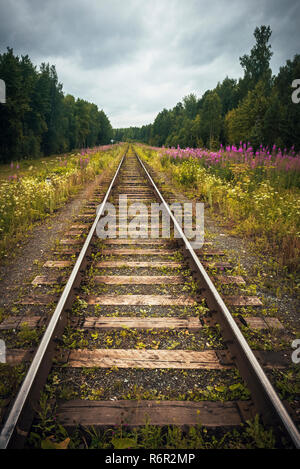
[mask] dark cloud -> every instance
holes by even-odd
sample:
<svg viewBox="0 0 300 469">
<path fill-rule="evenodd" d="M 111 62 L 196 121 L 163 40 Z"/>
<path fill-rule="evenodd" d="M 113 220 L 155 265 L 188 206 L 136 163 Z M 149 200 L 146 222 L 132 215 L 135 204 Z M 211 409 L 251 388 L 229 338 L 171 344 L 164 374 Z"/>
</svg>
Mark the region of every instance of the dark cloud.
<svg viewBox="0 0 300 469">
<path fill-rule="evenodd" d="M 254 0 L 250 1 L 242 0 L 133 0 L 0 0 L 0 53 L 8 46 L 13 47 L 16 53 L 29 55 L 36 65 L 43 61 L 55 64 L 60 81 L 64 84 L 65 92 L 93 101 L 109 115 L 113 126 L 141 125 L 151 121 L 163 107 L 172 107 L 187 94 L 194 92 L 199 96 L 207 89 L 212 88 L 227 75 L 236 79 L 243 74 L 238 60 L 242 54 L 249 53 L 254 43 L 253 33 L 256 26 L 263 24 L 270 25 L 273 32 L 271 40 L 273 55 L 271 65 L 275 74 L 278 68 L 299 51 L 299 28 L 300 2 L 293 0 Z"/>
<path fill-rule="evenodd" d="M 121 63 L 130 59 L 139 48 L 143 34 L 142 24 L 134 19 L 135 2 L 123 3 L 113 0 L 103 2 L 99 1 L 59 0 L 44 1 L 28 0 L 13 0 L 1 3 L 0 34 L 0 47 L 2 48 L 8 45 L 18 50 L 29 51 L 30 55 L 37 58 L 51 56 L 67 57 L 71 56 L 80 61 L 82 67 L 94 68 L 109 66 L 116 63 Z"/>
</svg>

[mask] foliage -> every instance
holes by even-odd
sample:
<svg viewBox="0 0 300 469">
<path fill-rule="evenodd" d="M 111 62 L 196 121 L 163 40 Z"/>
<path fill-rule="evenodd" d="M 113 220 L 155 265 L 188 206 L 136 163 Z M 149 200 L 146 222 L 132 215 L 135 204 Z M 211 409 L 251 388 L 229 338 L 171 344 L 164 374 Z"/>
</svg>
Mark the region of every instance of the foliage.
<svg viewBox="0 0 300 469">
<path fill-rule="evenodd" d="M 25 163 L 20 163 L 18 169 L 11 167 L 15 173 L 2 181 L 0 185 L 0 248 L 4 250 L 18 232 L 24 236 L 24 232 L 29 228 L 33 222 L 50 214 L 64 202 L 85 182 L 92 179 L 104 169 L 116 163 L 120 155 L 121 148 L 119 145 L 97 147 L 62 157 L 57 157 L 50 162 L 37 160 L 37 165 L 26 168 Z"/>
<path fill-rule="evenodd" d="M 278 262 L 292 269 L 298 266 L 300 247 L 299 239 L 300 231 L 300 199 L 299 195 L 300 181 L 300 155 L 296 155 L 293 149 L 290 154 L 277 150 L 275 146 L 270 151 L 263 147 L 255 153 L 251 145 L 241 144 L 239 148 L 233 147 L 220 148 L 218 152 L 211 152 L 207 150 L 190 148 L 182 149 L 165 149 L 141 146 L 136 145 L 137 152 L 155 168 L 168 173 L 172 181 L 177 182 L 181 188 L 194 191 L 194 196 L 203 200 L 223 214 L 233 225 L 233 233 L 245 235 L 258 242 L 261 249 L 268 249 L 278 256 Z"/>
<path fill-rule="evenodd" d="M 239 449 L 276 448 L 276 440 L 272 430 L 264 427 L 256 416 L 254 420 L 250 421 L 240 428 L 227 431 L 217 431 L 199 425 L 183 428 L 173 425 L 163 427 L 151 425 L 147 422 L 138 428 L 130 428 L 126 425 L 101 430 L 90 427 L 78 429 L 69 435 L 63 427 L 55 423 L 35 426 L 35 431 L 30 433 L 30 447 L 46 449 L 86 448 L 93 449 L 178 449 Z"/>
<path fill-rule="evenodd" d="M 42 63 L 38 72 L 28 56 L 19 57 L 14 55 L 13 49 L 8 48 L 6 53 L 0 54 L 0 77 L 6 82 L 7 103 L 0 106 L 0 162 L 4 162 L 29 157 L 35 157 L 68 151 L 78 148 L 110 143 L 112 135 L 112 130 L 109 120 L 103 111 L 98 109 L 96 105 L 80 99 L 75 100 L 73 96 L 63 94 L 61 82 L 59 83 L 55 67 L 48 64 Z"/>
<path fill-rule="evenodd" d="M 270 27 L 264 25 L 259 28 L 255 27 L 254 35 L 256 42 L 249 55 L 243 55 L 240 59 L 240 63 L 244 70 L 243 86 L 245 90 L 253 89 L 260 80 L 268 81 L 271 77 L 270 60 L 273 54 L 271 51 L 271 47 L 268 43 L 272 33 Z"/>
<path fill-rule="evenodd" d="M 265 146 L 275 144 L 281 148 L 295 146 L 296 150 L 300 150 L 300 106 L 292 102 L 292 81 L 300 77 L 300 55 L 295 55 L 294 60 L 287 60 L 286 65 L 280 68 L 278 75 L 272 77 L 272 72 L 270 68 L 270 60 L 272 55 L 271 46 L 269 42 L 272 32 L 269 26 L 262 25 L 254 30 L 255 43 L 249 54 L 245 54 L 239 59 L 244 71 L 244 76 L 238 80 L 227 77 L 212 90 L 207 90 L 198 100 L 195 94 L 187 95 L 171 109 L 164 109 L 158 113 L 153 123 L 140 128 L 136 127 L 114 130 L 114 138 L 118 141 L 133 140 L 153 146 L 182 147 L 206 147 L 216 151 L 220 142 L 224 145 L 228 143 L 237 145 L 241 141 L 250 141 L 255 150 L 259 148 L 261 144 Z"/>
</svg>

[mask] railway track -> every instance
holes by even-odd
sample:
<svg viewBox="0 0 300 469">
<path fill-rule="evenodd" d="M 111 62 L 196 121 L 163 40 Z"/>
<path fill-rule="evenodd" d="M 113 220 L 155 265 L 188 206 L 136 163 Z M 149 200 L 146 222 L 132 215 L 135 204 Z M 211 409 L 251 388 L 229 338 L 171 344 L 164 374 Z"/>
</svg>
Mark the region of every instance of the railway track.
<svg viewBox="0 0 300 469">
<path fill-rule="evenodd" d="M 283 353 L 252 352 L 228 308 L 251 305 L 258 308 L 261 304 L 259 298 L 235 295 L 221 298 L 205 267 L 214 266 L 217 280 L 223 284 L 239 285 L 244 283 L 243 277 L 220 274 L 219 270 L 228 267 L 222 259 L 223 252 L 214 250 L 208 242 L 199 250 L 194 251 L 145 166 L 130 146 L 122 158 L 113 178 L 105 191 L 100 191 L 83 214 L 79 215 L 55 252 L 55 257 L 44 263 L 44 275 L 37 276 L 32 283 L 39 288 L 39 294 L 21 300 L 22 305 L 39 306 L 52 301 L 57 303 L 34 355 L 30 350 L 7 350 L 7 360 L 12 364 L 29 361 L 30 365 L 19 392 L 5 415 L 0 440 L 1 448 L 22 447 L 27 439 L 45 383 L 52 376 L 53 397 L 57 401 L 56 418 L 66 428 L 128 425 L 141 426 L 147 422 L 154 425 L 201 425 L 209 427 L 234 427 L 259 414 L 265 424 L 281 428 L 295 447 L 300 448 L 300 436 L 292 419 L 271 385 L 263 368 L 281 366 L 286 358 Z M 121 216 L 116 224 L 117 237 L 100 240 L 96 235 L 98 221 L 103 217 L 105 202 L 119 203 L 119 195 L 125 195 L 130 203 L 143 202 L 147 207 L 153 202 L 162 203 L 173 224 L 181 235 L 181 239 L 132 239 L 124 231 Z M 247 400 L 199 400 L 199 391 L 214 379 L 224 388 L 228 387 L 237 368 L 251 394 Z M 33 327 L 40 325 L 41 317 L 36 315 L 21 319 Z M 65 285 L 57 301 L 47 294 L 61 284 Z M 141 221 L 140 229 L 150 230 L 145 217 L 145 227 Z M 11 317 L 6 328 L 17 326 Z M 254 318 L 247 318 L 249 324 L 258 325 Z M 181 398 L 173 391 L 176 386 L 181 390 Z"/>
</svg>

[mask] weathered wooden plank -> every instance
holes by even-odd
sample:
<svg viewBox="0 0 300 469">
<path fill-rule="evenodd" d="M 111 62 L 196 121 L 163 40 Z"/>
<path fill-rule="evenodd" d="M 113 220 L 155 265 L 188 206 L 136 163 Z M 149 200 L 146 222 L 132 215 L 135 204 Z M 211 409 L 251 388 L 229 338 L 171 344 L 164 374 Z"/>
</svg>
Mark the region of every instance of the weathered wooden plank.
<svg viewBox="0 0 300 469">
<path fill-rule="evenodd" d="M 104 241 L 104 244 L 113 245 L 163 245 L 167 245 L 169 244 L 165 241 L 167 240 L 159 239 L 133 239 L 131 238 L 127 239 L 123 239 L 117 238 L 119 239 L 108 239 Z"/>
<path fill-rule="evenodd" d="M 154 238 L 140 238 L 136 239 L 132 238 L 118 238 L 114 239 L 106 239 L 103 244 L 112 245 L 154 245 L 169 246 L 170 244 L 170 240 L 166 238 L 158 238 L 160 239 Z M 213 243 L 207 242 L 203 244 L 208 246 L 212 244 Z"/>
<path fill-rule="evenodd" d="M 53 302 L 56 302 L 59 298 L 58 296 L 50 295 L 34 295 L 30 296 L 27 296 L 23 298 L 16 302 L 17 304 L 28 305 L 48 305 Z"/>
<path fill-rule="evenodd" d="M 67 238 L 69 239 L 61 239 L 60 242 L 61 245 L 77 245 L 82 244 L 84 240 L 82 239 L 73 239 Z"/>
<path fill-rule="evenodd" d="M 96 211 L 92 212 L 94 213 L 86 213 L 78 214 L 76 218 L 78 219 L 85 218 L 95 218 L 96 216 Z"/>
<path fill-rule="evenodd" d="M 61 260 L 59 261 L 46 261 L 43 267 L 52 268 L 63 268 L 68 267 L 74 264 L 73 263 L 72 261 L 65 260 Z"/>
<path fill-rule="evenodd" d="M 180 306 L 185 305 L 195 305 L 196 303 L 194 299 L 190 297 L 182 295 L 175 297 L 168 295 L 104 295 L 97 297 L 88 297 L 88 304 L 113 305 L 147 305 L 151 306 L 158 305 L 176 305 Z"/>
<path fill-rule="evenodd" d="M 83 328 L 118 329 L 128 328 L 145 329 L 182 329 L 197 330 L 202 327 L 198 317 L 191 317 L 187 319 L 183 319 L 164 317 L 153 317 L 149 318 L 129 317 L 119 316 L 121 317 L 87 317 L 82 326 Z"/>
<path fill-rule="evenodd" d="M 142 262 L 124 261 L 120 260 L 122 261 L 102 261 L 96 264 L 97 269 L 98 268 L 119 268 L 123 267 L 140 268 L 163 268 L 161 267 L 170 268 L 181 268 L 184 266 L 180 263 L 171 261 L 162 262 L 158 261 L 148 262 Z"/>
<path fill-rule="evenodd" d="M 75 229 L 73 230 L 80 229 L 86 229 L 87 225 L 86 227 L 86 224 L 73 224 L 73 226 L 72 224 L 70 228 L 71 230 Z"/>
<path fill-rule="evenodd" d="M 120 224 L 126 224 L 127 221 L 128 223 L 137 217 L 137 221 L 140 222 L 148 223 L 155 222 L 155 224 L 159 224 L 159 219 L 151 220 L 151 216 L 149 215 L 144 216 L 140 215 L 137 215 L 133 214 L 135 215 L 119 216 L 118 215 L 117 219 Z"/>
<path fill-rule="evenodd" d="M 281 323 L 277 318 L 268 317 L 264 318 L 264 319 L 267 325 L 270 329 L 284 329 L 284 327 Z"/>
<path fill-rule="evenodd" d="M 6 349 L 6 354 L 5 359 L 6 357 L 6 363 L 11 366 L 14 366 L 24 362 L 30 361 L 33 357 L 34 352 L 33 350 L 15 349 L 8 349 L 7 351 Z"/>
<path fill-rule="evenodd" d="M 223 256 L 225 255 L 224 251 L 216 250 L 209 250 L 197 249 L 195 251 L 198 256 Z"/>
<path fill-rule="evenodd" d="M 258 297 L 252 296 L 225 296 L 224 299 L 225 303 L 232 306 L 262 306 L 262 302 L 261 301 Z"/>
<path fill-rule="evenodd" d="M 87 207 L 84 208 L 85 212 L 83 213 L 88 214 L 96 214 L 96 206 L 95 208 L 91 208 L 87 206 Z M 81 215 L 83 214 L 79 214 L 79 216 Z"/>
<path fill-rule="evenodd" d="M 71 357 L 70 367 L 93 367 L 95 366 L 105 368 L 115 366 L 119 368 L 148 368 L 205 369 L 220 369 L 234 367 L 234 363 L 227 359 L 222 359 L 223 355 L 226 350 L 212 350 L 203 352 L 199 352 L 179 350 L 167 350 L 107 349 L 98 349 L 94 350 L 66 350 L 57 352 L 56 357 L 57 366 L 67 363 Z M 281 369 L 290 366 L 290 350 L 278 351 L 255 351 L 252 351 L 263 367 Z M 31 360 L 35 351 L 31 349 L 6 349 L 6 364 L 14 365 Z M 193 358 L 191 354 L 196 354 Z"/>
<path fill-rule="evenodd" d="M 141 196 L 145 195 L 150 196 L 153 198 L 153 193 L 151 190 L 147 190 L 142 188 L 130 187 L 125 188 L 127 187 L 121 189 L 125 196 L 133 196 L 137 195 Z"/>
<path fill-rule="evenodd" d="M 188 425 L 196 425 L 200 424 L 206 427 L 230 427 L 240 425 L 242 421 L 241 413 L 238 401 L 232 402 L 219 402 L 203 401 L 199 402 L 183 401 L 151 401 L 141 400 L 137 401 L 131 400 L 101 401 L 71 400 L 59 404 L 56 415 L 59 423 L 63 426 L 68 428 L 80 425 L 84 427 L 111 426 L 119 426 L 125 423 L 129 426 L 142 426 L 146 424 L 161 426 L 170 425 L 175 425 L 179 426 Z"/>
<path fill-rule="evenodd" d="M 201 264 L 206 267 L 213 269 L 217 269 L 232 268 L 232 265 L 228 262 L 207 261 L 202 260 L 201 259 Z"/>
<path fill-rule="evenodd" d="M 149 185 L 145 184 L 145 181 L 137 180 L 137 182 L 133 181 L 134 183 L 135 184 L 130 184 L 129 182 L 122 185 L 122 195 L 128 195 L 128 193 L 123 191 L 130 190 L 133 196 L 136 192 L 141 193 L 142 193 L 146 192 L 153 196 L 154 192 L 151 189 Z M 129 173 L 126 175 L 128 179 L 130 177 Z M 119 187 L 116 189 L 118 189 L 120 193 Z M 138 181 L 138 186 L 137 184 Z"/>
<path fill-rule="evenodd" d="M 41 316 L 26 316 L 22 317 L 20 322 L 18 326 L 18 328 L 28 327 L 29 328 L 33 328 L 40 327 L 46 318 L 44 318 Z"/>
<path fill-rule="evenodd" d="M 96 366 L 102 368 L 107 368 L 115 366 L 119 368 L 145 368 L 150 369 L 161 368 L 184 369 L 222 369 L 226 366 L 221 365 L 215 351 L 211 350 L 198 352 L 182 350 L 157 350 L 117 349 L 112 349 L 80 350 L 72 350 L 69 355 L 69 359 L 68 363 L 70 367 L 92 367 Z"/>
<path fill-rule="evenodd" d="M 155 255 L 159 255 L 163 256 L 167 255 L 170 256 L 175 254 L 175 250 L 159 249 L 140 249 L 134 248 L 128 249 L 124 248 L 114 249 L 104 249 L 106 248 L 102 249 L 102 254 L 105 255 Z"/>
<path fill-rule="evenodd" d="M 124 183 L 124 182 L 119 185 L 118 188 L 119 192 L 123 194 L 123 192 L 121 192 L 127 188 L 134 191 L 138 190 L 139 191 L 151 191 L 152 194 L 153 192 L 146 183 L 145 180 L 138 183 L 134 182 L 134 183 L 129 182 L 131 181 Z"/>
<path fill-rule="evenodd" d="M 119 192 L 123 194 L 123 192 L 121 192 L 127 188 L 134 191 L 133 194 L 136 190 L 139 191 L 147 191 L 153 193 L 152 189 L 149 188 L 149 184 L 148 186 L 145 181 L 142 181 L 139 183 L 134 182 L 133 186 L 131 182 L 121 183 L 118 187 Z"/>
<path fill-rule="evenodd" d="M 67 236 L 79 236 L 83 234 L 83 230 L 70 230 L 72 231 L 65 232 L 64 235 Z"/>
<path fill-rule="evenodd" d="M 142 194 L 145 190 L 145 186 L 141 184 L 143 183 L 137 182 L 128 182 L 128 184 L 118 186 L 118 188 L 119 194 L 114 193 L 115 198 L 119 198 L 119 195 L 128 195 L 128 193 L 134 194 L 136 190 L 137 191 Z M 151 192 L 147 195 L 153 195 L 153 193 Z"/>
<path fill-rule="evenodd" d="M 11 316 L 9 317 L 4 319 L 0 324 L 0 330 L 6 330 L 13 329 L 17 329 L 21 319 L 21 317 L 17 316 Z"/>
<path fill-rule="evenodd" d="M 17 330 L 23 327 L 33 328 L 38 327 L 40 322 L 43 318 L 40 316 L 11 316 L 9 317 L 4 319 L 0 324 L 0 330 L 8 330 L 13 329 Z"/>
<path fill-rule="evenodd" d="M 138 200 L 136 201 L 145 200 L 150 200 L 154 202 L 156 202 L 156 200 L 153 194 L 142 194 L 144 193 L 137 194 L 131 193 L 133 194 L 123 194 L 126 195 L 128 200 Z M 115 199 L 117 201 L 119 200 L 119 196 L 116 196 Z"/>
<path fill-rule="evenodd" d="M 163 276 L 95 276 L 94 280 L 96 284 L 100 284 L 129 285 L 149 285 L 154 284 L 152 285 L 169 284 L 180 284 L 184 283 L 184 279 L 181 275 L 173 276 L 168 276 Z"/>
<path fill-rule="evenodd" d="M 140 222 L 142 223 L 138 223 L 144 228 L 147 227 L 150 232 L 152 227 L 153 231 L 155 229 L 162 229 L 162 224 L 146 223 Z M 129 229 L 129 221 L 128 224 L 125 222 L 126 223 L 116 224 L 116 229 L 117 231 L 121 231 L 125 229 Z M 138 229 L 138 226 L 137 227 Z M 135 230 L 134 231 L 135 233 Z"/>
<path fill-rule="evenodd" d="M 245 321 L 246 325 L 252 329 L 261 330 L 267 329 L 268 327 L 264 319 L 257 317 L 247 317 L 243 318 L 243 322 Z"/>
<path fill-rule="evenodd" d="M 242 319 L 247 323 L 247 326 L 253 329 L 284 329 L 284 327 L 281 323 L 277 318 L 273 318 L 265 317 L 267 318 L 253 317 L 246 317 Z"/>
<path fill-rule="evenodd" d="M 52 252 L 56 255 L 70 255 L 70 256 L 74 255 L 79 254 L 80 250 L 80 249 L 79 245 L 77 248 L 72 248 L 64 247 L 58 251 L 56 251 Z"/>
<path fill-rule="evenodd" d="M 245 281 L 242 276 L 232 276 L 228 275 L 228 276 L 221 275 L 217 275 L 216 278 L 220 283 L 225 284 L 245 284 Z"/>
<path fill-rule="evenodd" d="M 64 278 L 63 276 L 54 277 L 44 276 L 36 276 L 31 283 L 33 285 L 52 285 L 59 284 L 63 282 Z"/>
</svg>

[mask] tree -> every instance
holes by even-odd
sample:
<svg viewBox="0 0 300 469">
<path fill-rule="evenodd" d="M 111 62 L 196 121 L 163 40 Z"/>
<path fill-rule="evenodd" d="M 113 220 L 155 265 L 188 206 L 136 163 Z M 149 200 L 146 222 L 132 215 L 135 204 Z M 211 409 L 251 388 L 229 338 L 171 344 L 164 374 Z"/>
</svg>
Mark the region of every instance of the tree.
<svg viewBox="0 0 300 469">
<path fill-rule="evenodd" d="M 279 134 L 283 141 L 285 146 L 290 147 L 294 144 L 296 149 L 300 149 L 300 104 L 293 103 L 291 97 L 293 91 L 292 84 L 294 80 L 300 78 L 300 55 L 295 55 L 293 60 L 287 60 L 285 66 L 281 67 L 277 76 L 274 81 L 274 90 L 276 91 L 280 105 L 280 111 L 281 117 L 279 125 Z"/>
<path fill-rule="evenodd" d="M 244 77 L 238 80 L 227 77 L 212 90 L 207 90 L 198 101 L 194 93 L 186 96 L 170 110 L 164 109 L 157 115 L 152 125 L 147 126 L 147 131 L 142 132 L 140 128 L 118 129 L 118 136 L 125 138 L 130 135 L 131 138 L 155 145 L 179 146 L 203 146 L 203 143 L 211 148 L 216 148 L 220 142 L 225 143 L 237 144 L 241 141 L 245 142 L 250 141 L 254 147 L 279 143 L 289 147 L 295 145 L 296 150 L 300 149 L 300 104 L 293 103 L 291 99 L 292 91 L 292 81 L 300 78 L 300 55 L 296 55 L 293 61 L 288 60 L 285 66 L 281 67 L 277 77 L 272 77 L 270 66 L 270 60 L 272 55 L 270 42 L 271 32 L 270 26 L 255 27 L 254 36 L 256 41 L 249 54 L 240 57 L 240 62 L 244 70 Z"/>
<path fill-rule="evenodd" d="M 222 108 L 221 101 L 216 91 L 212 91 L 207 93 L 204 101 L 202 110 L 201 114 L 202 126 L 202 136 L 204 141 L 207 146 L 210 146 L 211 142 L 215 142 L 219 140 L 222 124 L 222 114 L 221 116 Z"/>
<path fill-rule="evenodd" d="M 70 149 L 78 148 L 79 144 L 78 143 L 79 139 L 78 135 L 79 125 L 77 116 L 76 111 L 76 103 L 75 98 L 69 94 L 64 97 L 64 107 L 65 129 L 65 136 L 69 150 Z"/>
<path fill-rule="evenodd" d="M 100 110 L 98 114 L 99 131 L 98 136 L 98 143 L 101 144 L 106 144 L 110 143 L 111 139 L 113 138 L 113 134 L 112 127 L 109 120 L 103 110 Z"/>
<path fill-rule="evenodd" d="M 183 98 L 183 105 L 186 116 L 190 119 L 194 119 L 196 116 L 198 109 L 198 104 L 197 99 L 195 94 L 189 94 Z"/>
<path fill-rule="evenodd" d="M 225 133 L 228 143 L 237 144 L 241 141 L 246 142 L 250 140 L 252 144 L 256 146 L 263 143 L 263 133 L 264 117 L 269 104 L 270 100 L 265 93 L 265 84 L 260 80 L 253 91 L 249 91 L 247 95 L 237 108 L 228 112 L 225 118 Z"/>
<path fill-rule="evenodd" d="M 224 117 L 227 113 L 229 111 L 237 106 L 238 102 L 238 88 L 237 81 L 233 79 L 228 78 L 227 76 L 222 83 L 218 83 L 215 90 L 219 97 L 221 101 L 222 109 L 222 116 Z"/>
<path fill-rule="evenodd" d="M 17 159 L 22 157 L 22 143 L 24 128 L 23 124 L 26 112 L 30 111 L 30 103 L 29 96 L 26 89 L 23 85 L 23 78 L 22 73 L 25 67 L 22 69 L 21 60 L 13 55 L 13 50 L 7 47 L 7 52 L 0 56 L 0 75 L 6 84 L 6 105 L 0 105 L 0 148 L 2 161 L 7 161 L 10 159 Z"/>
<path fill-rule="evenodd" d="M 172 126 L 172 122 L 171 113 L 167 109 L 163 109 L 156 117 L 153 124 L 152 128 L 151 137 L 152 144 L 155 145 L 160 146 L 164 144 L 171 130 Z"/>
<path fill-rule="evenodd" d="M 33 157 L 44 154 L 63 152 L 82 146 L 92 146 L 104 143 L 109 143 L 112 136 L 112 127 L 103 110 L 99 111 L 96 105 L 80 99 L 76 101 L 72 95 L 64 96 L 61 83 L 59 83 L 55 67 L 48 64 L 42 63 L 38 72 L 27 55 L 22 57 L 14 56 L 13 49 L 8 48 L 6 53 L 0 55 L 0 77 L 6 82 L 7 99 L 6 104 L 0 106 L 0 161 L 8 161 L 28 156 Z"/>
<path fill-rule="evenodd" d="M 276 144 L 282 145 L 282 140 L 279 141 L 279 136 L 281 133 L 281 128 L 283 124 L 283 111 L 278 94 L 275 89 L 274 89 L 270 98 L 269 106 L 267 108 L 263 120 L 263 143 L 270 146 Z"/>
<path fill-rule="evenodd" d="M 240 94 L 241 99 L 245 96 L 248 91 L 254 88 L 257 83 L 261 80 L 270 83 L 272 74 L 270 67 L 270 60 L 273 54 L 271 51 L 271 47 L 268 43 L 272 33 L 270 26 L 263 25 L 255 28 L 254 35 L 256 42 L 250 52 L 250 56 L 246 54 L 239 58 L 240 63 L 244 70 L 244 78 L 239 82 Z"/>
</svg>

